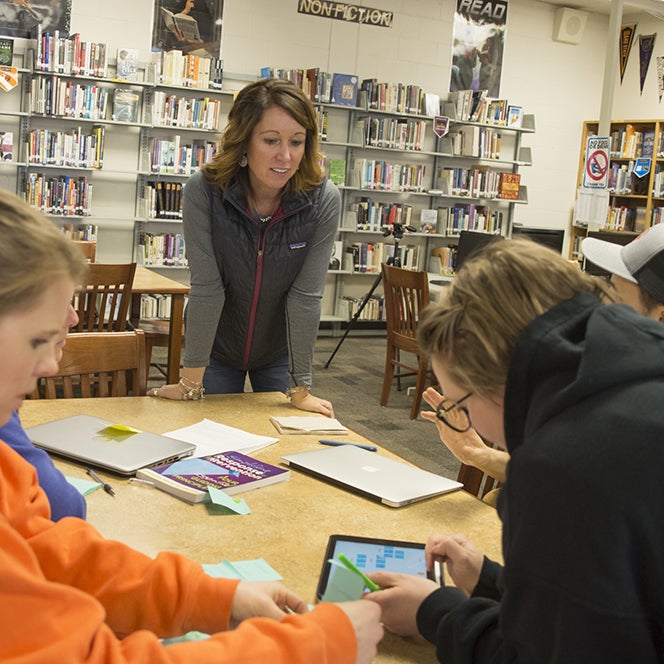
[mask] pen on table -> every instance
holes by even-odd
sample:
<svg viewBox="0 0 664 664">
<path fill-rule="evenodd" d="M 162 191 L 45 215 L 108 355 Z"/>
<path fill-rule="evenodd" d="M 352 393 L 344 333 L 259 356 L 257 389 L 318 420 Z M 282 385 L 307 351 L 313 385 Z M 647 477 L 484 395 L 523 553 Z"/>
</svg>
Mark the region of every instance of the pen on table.
<svg viewBox="0 0 664 664">
<path fill-rule="evenodd" d="M 325 445 L 334 446 L 340 446 L 349 445 L 353 446 L 373 452 L 377 452 L 377 447 L 369 445 L 360 444 L 360 443 L 347 442 L 332 440 L 322 439 L 318 442 Z"/>
<path fill-rule="evenodd" d="M 115 496 L 115 492 L 111 485 L 106 482 L 91 468 L 87 468 L 86 471 L 89 476 L 95 481 L 101 484 L 105 492 L 112 496 Z"/>
</svg>

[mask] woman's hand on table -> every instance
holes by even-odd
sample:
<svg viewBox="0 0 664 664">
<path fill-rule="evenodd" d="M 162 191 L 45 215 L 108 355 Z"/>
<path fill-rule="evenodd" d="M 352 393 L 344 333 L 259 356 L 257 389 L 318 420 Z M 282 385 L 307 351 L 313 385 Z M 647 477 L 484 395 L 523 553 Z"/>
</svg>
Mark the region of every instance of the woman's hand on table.
<svg viewBox="0 0 664 664">
<path fill-rule="evenodd" d="M 283 618 L 289 613 L 305 613 L 309 610 L 307 604 L 294 593 L 280 583 L 275 582 L 241 581 L 237 587 L 233 599 L 231 610 L 231 628 L 235 627 L 244 620 L 255 617 L 265 617 L 279 620 Z"/>
<path fill-rule="evenodd" d="M 328 417 L 334 417 L 334 411 L 331 402 L 320 398 L 308 392 L 294 393 L 291 398 L 291 404 L 295 407 L 301 410 L 320 413 Z"/>
</svg>

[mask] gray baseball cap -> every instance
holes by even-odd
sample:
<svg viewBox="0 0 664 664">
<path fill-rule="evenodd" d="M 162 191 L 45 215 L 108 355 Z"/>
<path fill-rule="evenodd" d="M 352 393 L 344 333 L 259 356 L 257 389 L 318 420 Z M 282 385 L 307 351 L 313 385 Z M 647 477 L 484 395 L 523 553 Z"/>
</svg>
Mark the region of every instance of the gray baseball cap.
<svg viewBox="0 0 664 664">
<path fill-rule="evenodd" d="M 585 238 L 582 242 L 581 248 L 585 257 L 600 268 L 637 284 L 650 295 L 660 302 L 664 303 L 664 223 L 650 227 L 631 242 L 624 246 L 594 238 Z"/>
</svg>

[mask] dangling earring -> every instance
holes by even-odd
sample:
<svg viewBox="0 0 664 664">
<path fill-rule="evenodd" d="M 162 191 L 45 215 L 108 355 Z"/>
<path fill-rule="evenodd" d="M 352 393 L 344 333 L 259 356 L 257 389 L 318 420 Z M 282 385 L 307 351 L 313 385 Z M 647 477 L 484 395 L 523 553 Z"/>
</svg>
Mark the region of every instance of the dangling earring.
<svg viewBox="0 0 664 664">
<path fill-rule="evenodd" d="M 241 168 L 243 168 L 247 166 L 248 162 L 246 154 L 240 158 L 240 159 L 238 163 Z"/>
</svg>

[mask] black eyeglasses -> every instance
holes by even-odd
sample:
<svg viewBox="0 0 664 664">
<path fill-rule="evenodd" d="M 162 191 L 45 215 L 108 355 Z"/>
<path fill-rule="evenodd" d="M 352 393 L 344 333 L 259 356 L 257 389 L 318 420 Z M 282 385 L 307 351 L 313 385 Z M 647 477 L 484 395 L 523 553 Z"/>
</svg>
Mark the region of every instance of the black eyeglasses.
<svg viewBox="0 0 664 664">
<path fill-rule="evenodd" d="M 472 395 L 472 391 L 456 401 L 452 401 L 445 398 L 441 401 L 436 410 L 436 417 L 454 431 L 461 433 L 468 431 L 471 427 L 470 415 L 466 406 L 459 405 Z"/>
</svg>

